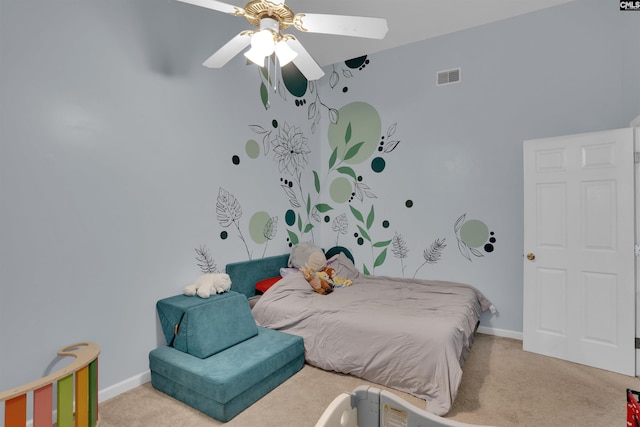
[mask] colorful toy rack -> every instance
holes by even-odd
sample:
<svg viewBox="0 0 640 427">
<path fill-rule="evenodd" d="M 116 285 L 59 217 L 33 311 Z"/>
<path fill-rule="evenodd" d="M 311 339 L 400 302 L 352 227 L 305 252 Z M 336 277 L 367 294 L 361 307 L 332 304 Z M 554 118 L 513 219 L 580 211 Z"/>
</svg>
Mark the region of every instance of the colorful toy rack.
<svg viewBox="0 0 640 427">
<path fill-rule="evenodd" d="M 54 373 L 27 384 L 0 393 L 0 402 L 4 402 L 5 408 L 4 427 L 23 427 L 27 425 L 27 419 L 29 414 L 33 422 L 33 427 L 50 427 L 54 424 L 58 427 L 95 427 L 99 424 L 98 415 L 98 356 L 101 348 L 96 344 L 83 342 L 68 346 L 59 351 L 57 355 L 75 357 L 74 361 L 67 366 Z M 53 396 L 54 384 L 57 389 L 56 416 L 56 423 L 53 419 Z M 27 397 L 32 392 L 33 406 L 32 414 L 27 413 Z"/>
</svg>

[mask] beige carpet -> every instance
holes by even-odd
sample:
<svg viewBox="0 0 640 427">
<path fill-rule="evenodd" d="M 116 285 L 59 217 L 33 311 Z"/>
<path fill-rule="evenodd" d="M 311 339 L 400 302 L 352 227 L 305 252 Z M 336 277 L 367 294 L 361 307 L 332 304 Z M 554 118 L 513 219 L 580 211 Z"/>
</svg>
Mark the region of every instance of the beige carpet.
<svg viewBox="0 0 640 427">
<path fill-rule="evenodd" d="M 479 334 L 466 365 L 456 400 L 447 418 L 470 423 L 503 426 L 566 426 L 597 427 L 624 426 L 626 422 L 626 388 L 640 390 L 640 379 L 612 373 L 522 351 L 521 341 Z M 357 386 L 371 383 L 346 375 L 328 372 L 306 365 L 301 371 L 226 424 L 217 421 L 157 391 L 147 384 L 102 403 L 99 410 L 101 427 L 176 426 L 283 427 L 298 427 L 313 426 L 328 404 L 341 392 L 350 392 Z M 392 391 L 424 410 L 425 402 L 409 395 Z"/>
</svg>

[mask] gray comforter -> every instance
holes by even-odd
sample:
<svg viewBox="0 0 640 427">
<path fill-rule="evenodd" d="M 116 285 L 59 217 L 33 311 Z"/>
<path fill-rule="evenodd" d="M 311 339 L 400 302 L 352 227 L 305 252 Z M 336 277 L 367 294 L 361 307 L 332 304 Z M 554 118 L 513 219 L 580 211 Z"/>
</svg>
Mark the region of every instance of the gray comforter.
<svg viewBox="0 0 640 427">
<path fill-rule="evenodd" d="M 454 401 L 462 374 L 462 365 L 469 351 L 481 313 L 492 305 L 476 288 L 460 283 L 361 275 L 349 264 L 349 260 L 342 256 L 334 266 L 341 277 L 352 278 L 353 286 L 335 289 L 330 295 L 320 295 L 313 291 L 300 272 L 291 272 L 266 292 L 252 309 L 258 325 L 302 336 L 304 340 L 306 362 L 323 369 L 349 374 L 411 394 L 426 400 L 426 410 L 439 415 L 446 415 Z"/>
</svg>

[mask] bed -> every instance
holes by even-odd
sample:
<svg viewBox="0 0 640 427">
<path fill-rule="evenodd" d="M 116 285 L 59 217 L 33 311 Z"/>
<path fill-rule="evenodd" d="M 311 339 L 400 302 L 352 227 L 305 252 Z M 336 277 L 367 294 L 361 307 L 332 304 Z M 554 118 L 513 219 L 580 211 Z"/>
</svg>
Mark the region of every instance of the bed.
<svg viewBox="0 0 640 427">
<path fill-rule="evenodd" d="M 304 340 L 306 362 L 319 368 L 352 375 L 414 395 L 426 401 L 426 410 L 437 415 L 446 415 L 453 403 L 462 377 L 462 366 L 470 351 L 481 313 L 492 307 L 490 301 L 476 288 L 462 283 L 363 275 L 354 267 L 350 253 L 342 248 L 332 248 L 327 254 L 337 253 L 328 261 L 339 277 L 352 279 L 353 285 L 336 289 L 330 295 L 321 295 L 313 291 L 299 270 L 288 267 L 289 254 L 227 265 L 226 271 L 231 277 L 233 289 L 255 300 L 255 284 L 263 279 L 279 276 L 283 277 L 253 303 L 253 315 L 260 326 L 301 336 Z"/>
</svg>

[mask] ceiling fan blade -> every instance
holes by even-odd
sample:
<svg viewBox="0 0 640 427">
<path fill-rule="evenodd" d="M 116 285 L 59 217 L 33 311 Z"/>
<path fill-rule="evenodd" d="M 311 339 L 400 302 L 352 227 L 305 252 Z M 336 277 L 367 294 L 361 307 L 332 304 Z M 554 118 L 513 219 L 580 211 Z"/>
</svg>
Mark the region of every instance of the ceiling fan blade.
<svg viewBox="0 0 640 427">
<path fill-rule="evenodd" d="M 287 43 L 297 54 L 292 61 L 303 75 L 309 80 L 316 80 L 325 75 L 322 69 L 311 56 L 297 39 L 291 35 L 287 35 Z"/>
<path fill-rule="evenodd" d="M 221 68 L 246 47 L 250 44 L 251 38 L 249 31 L 243 31 L 230 40 L 203 63 L 204 66 L 210 68 Z"/>
<path fill-rule="evenodd" d="M 245 10 L 243 8 L 222 2 L 214 0 L 176 0 L 178 1 L 218 11 L 234 15 L 238 15 L 241 11 Z"/>
<path fill-rule="evenodd" d="M 308 32 L 360 37 L 368 38 L 381 39 L 386 35 L 388 28 L 386 19 L 380 18 L 337 15 L 304 13 L 294 15 L 294 24 L 297 29 L 304 32 Z"/>
</svg>

